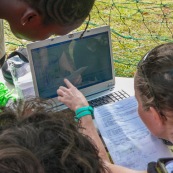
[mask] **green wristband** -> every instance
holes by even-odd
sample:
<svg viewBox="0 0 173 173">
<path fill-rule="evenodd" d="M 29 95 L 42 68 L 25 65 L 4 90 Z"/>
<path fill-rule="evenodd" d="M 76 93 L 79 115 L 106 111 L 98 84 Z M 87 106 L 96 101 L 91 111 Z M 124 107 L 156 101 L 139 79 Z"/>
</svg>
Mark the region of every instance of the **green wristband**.
<svg viewBox="0 0 173 173">
<path fill-rule="evenodd" d="M 89 106 L 85 106 L 85 107 L 78 108 L 75 112 L 76 116 L 74 117 L 77 122 L 81 117 L 83 117 L 89 115 L 93 116 L 91 117 L 94 118 L 94 111 L 93 107 Z"/>
</svg>

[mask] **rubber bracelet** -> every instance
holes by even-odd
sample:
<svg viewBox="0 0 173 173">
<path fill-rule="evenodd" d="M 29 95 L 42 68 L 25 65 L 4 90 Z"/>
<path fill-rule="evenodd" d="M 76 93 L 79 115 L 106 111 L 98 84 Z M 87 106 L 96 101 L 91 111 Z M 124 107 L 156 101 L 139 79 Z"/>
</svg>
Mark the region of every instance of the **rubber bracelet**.
<svg viewBox="0 0 173 173">
<path fill-rule="evenodd" d="M 75 112 L 76 116 L 74 117 L 77 122 L 81 117 L 83 117 L 89 115 L 93 116 L 91 117 L 94 118 L 94 111 L 93 107 L 89 106 L 85 106 L 85 107 L 78 108 Z"/>
</svg>

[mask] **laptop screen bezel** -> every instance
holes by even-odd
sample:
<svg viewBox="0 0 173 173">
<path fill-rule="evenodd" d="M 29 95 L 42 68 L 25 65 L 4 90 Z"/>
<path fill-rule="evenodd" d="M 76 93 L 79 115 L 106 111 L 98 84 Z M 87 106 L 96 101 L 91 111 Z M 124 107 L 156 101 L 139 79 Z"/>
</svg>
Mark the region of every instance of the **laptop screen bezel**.
<svg viewBox="0 0 173 173">
<path fill-rule="evenodd" d="M 101 27 L 88 30 L 84 33 L 83 37 L 89 36 L 105 32 L 108 32 L 110 52 L 112 69 L 112 79 L 101 83 L 95 84 L 91 86 L 84 88 L 80 89 L 81 92 L 86 96 L 88 96 L 102 91 L 107 90 L 111 88 L 115 85 L 115 78 L 114 69 L 113 56 L 112 49 L 111 36 L 110 27 L 108 26 L 105 26 Z M 42 47 L 47 46 L 54 44 L 59 43 L 66 41 L 71 41 L 71 40 L 79 38 L 83 31 L 79 32 L 78 32 L 67 34 L 69 35 L 60 36 L 41 41 L 34 42 L 27 45 L 27 49 L 28 55 L 31 71 L 32 76 L 33 80 L 34 90 L 35 92 L 35 96 L 40 97 L 38 89 L 37 83 L 33 61 L 31 51 L 34 49 Z M 51 98 L 52 101 L 52 99 L 56 102 L 58 102 L 57 97 L 53 97 L 55 98 Z M 57 88 L 58 90 L 58 87 Z"/>
</svg>

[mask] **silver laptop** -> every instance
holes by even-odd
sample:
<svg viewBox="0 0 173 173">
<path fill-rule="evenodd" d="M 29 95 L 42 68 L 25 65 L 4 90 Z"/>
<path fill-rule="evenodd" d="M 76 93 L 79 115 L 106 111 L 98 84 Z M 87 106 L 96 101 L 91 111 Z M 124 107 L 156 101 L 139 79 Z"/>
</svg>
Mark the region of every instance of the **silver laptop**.
<svg viewBox="0 0 173 173">
<path fill-rule="evenodd" d="M 113 60 L 110 29 L 109 26 L 105 26 L 86 31 L 81 39 L 82 32 L 78 32 L 67 35 L 32 43 L 27 45 L 27 49 L 28 53 L 32 76 L 34 85 L 35 95 L 42 98 L 47 99 L 53 99 L 56 103 L 56 107 L 60 110 L 66 108 L 63 104 L 58 102 L 57 97 L 57 89 L 61 86 L 65 86 L 63 79 L 66 78 L 70 80 L 86 97 L 89 101 L 91 105 L 95 106 L 99 106 L 103 104 L 109 103 L 109 101 L 115 101 L 129 95 L 123 91 L 119 92 L 115 92 L 115 81 Z M 105 94 L 108 98 L 108 102 L 106 99 Z M 100 101 L 100 97 L 102 98 L 103 102 Z"/>
</svg>

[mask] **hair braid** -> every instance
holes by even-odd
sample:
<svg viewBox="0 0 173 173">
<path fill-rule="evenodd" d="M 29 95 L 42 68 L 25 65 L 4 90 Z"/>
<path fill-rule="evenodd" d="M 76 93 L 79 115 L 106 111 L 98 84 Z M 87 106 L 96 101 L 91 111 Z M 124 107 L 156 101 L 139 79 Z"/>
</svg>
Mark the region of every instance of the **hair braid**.
<svg viewBox="0 0 173 173">
<path fill-rule="evenodd" d="M 73 24 L 79 21 L 85 20 L 85 19 L 89 14 L 92 8 L 95 1 L 95 0 L 52 0 L 24 0 L 26 1 L 42 15 L 43 15 L 44 21 L 44 23 L 57 23 L 63 25 L 68 25 Z"/>
</svg>

